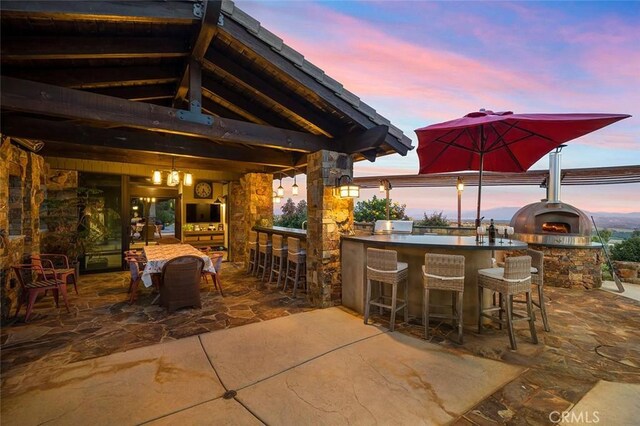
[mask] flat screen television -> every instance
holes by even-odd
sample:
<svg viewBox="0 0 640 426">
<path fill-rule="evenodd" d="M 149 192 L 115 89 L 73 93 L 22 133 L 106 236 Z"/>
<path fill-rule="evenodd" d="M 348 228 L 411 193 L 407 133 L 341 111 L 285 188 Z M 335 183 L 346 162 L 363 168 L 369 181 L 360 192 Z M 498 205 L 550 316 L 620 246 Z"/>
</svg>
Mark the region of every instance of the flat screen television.
<svg viewBox="0 0 640 426">
<path fill-rule="evenodd" d="M 205 223 L 221 222 L 220 204 L 192 203 L 188 203 L 186 206 L 186 223 Z"/>
</svg>

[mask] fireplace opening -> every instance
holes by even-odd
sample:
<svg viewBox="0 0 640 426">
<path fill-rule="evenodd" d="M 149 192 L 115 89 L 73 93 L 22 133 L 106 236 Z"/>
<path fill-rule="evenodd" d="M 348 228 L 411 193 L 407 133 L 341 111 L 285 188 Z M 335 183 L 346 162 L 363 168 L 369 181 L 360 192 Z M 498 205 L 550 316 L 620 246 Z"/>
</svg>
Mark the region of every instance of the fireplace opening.
<svg viewBox="0 0 640 426">
<path fill-rule="evenodd" d="M 542 231 L 545 232 L 555 233 L 570 234 L 571 232 L 571 225 L 567 223 L 559 222 L 546 222 L 542 224 Z"/>
</svg>

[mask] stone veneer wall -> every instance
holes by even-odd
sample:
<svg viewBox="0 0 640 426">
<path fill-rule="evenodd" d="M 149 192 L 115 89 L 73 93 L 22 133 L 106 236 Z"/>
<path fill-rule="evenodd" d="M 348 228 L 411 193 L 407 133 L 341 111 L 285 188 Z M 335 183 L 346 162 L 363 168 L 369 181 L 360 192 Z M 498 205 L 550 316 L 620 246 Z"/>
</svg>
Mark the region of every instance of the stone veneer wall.
<svg viewBox="0 0 640 426">
<path fill-rule="evenodd" d="M 308 298 L 313 305 L 319 307 L 329 307 L 341 303 L 341 284 L 340 239 L 343 233 L 353 232 L 353 211 L 354 203 L 352 199 L 341 199 L 333 194 L 336 180 L 342 175 L 352 176 L 353 170 L 353 161 L 349 155 L 323 150 L 308 155 L 307 174 L 307 209 L 308 217 L 307 240 L 307 274 Z"/>
<path fill-rule="evenodd" d="M 256 225 L 273 226 L 273 201 L 272 194 L 273 174 L 250 173 L 245 175 L 238 181 L 230 182 L 228 202 L 229 208 L 229 245 L 231 261 L 248 260 L 247 245 L 251 228 Z"/>
<path fill-rule="evenodd" d="M 601 247 L 585 248 L 577 247 L 573 248 L 535 245 L 530 245 L 531 249 L 542 251 L 544 254 L 544 285 L 567 288 L 600 288 L 602 284 L 602 270 L 603 256 Z M 518 254 L 524 254 L 523 251 Z"/>
<path fill-rule="evenodd" d="M 40 235 L 40 205 L 44 198 L 44 170 L 45 166 L 43 158 L 37 154 L 25 151 L 11 144 L 9 138 L 3 138 L 0 147 L 0 201 L 0 228 L 5 234 L 0 245 L 0 310 L 2 319 L 6 319 L 18 296 L 17 284 L 10 269 L 11 265 L 25 261 L 31 253 L 39 253 Z M 20 232 L 20 236 L 15 235 L 8 237 L 10 228 L 13 234 Z M 10 180 L 13 186 L 10 191 Z M 19 188 L 15 185 L 19 181 Z"/>
</svg>

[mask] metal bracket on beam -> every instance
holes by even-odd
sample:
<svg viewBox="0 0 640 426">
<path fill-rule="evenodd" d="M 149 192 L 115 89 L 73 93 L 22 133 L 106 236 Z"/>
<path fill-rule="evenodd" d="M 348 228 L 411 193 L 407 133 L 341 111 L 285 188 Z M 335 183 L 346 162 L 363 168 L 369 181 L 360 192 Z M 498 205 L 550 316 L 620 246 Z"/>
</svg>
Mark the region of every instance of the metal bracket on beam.
<svg viewBox="0 0 640 426">
<path fill-rule="evenodd" d="M 192 122 L 211 126 L 213 123 L 213 117 L 208 115 L 202 114 L 198 112 L 194 112 L 185 110 L 179 110 L 177 116 L 180 120 Z"/>
<path fill-rule="evenodd" d="M 203 16 L 203 4 L 198 2 L 193 4 L 193 15 L 197 17 L 198 18 L 202 18 Z"/>
</svg>

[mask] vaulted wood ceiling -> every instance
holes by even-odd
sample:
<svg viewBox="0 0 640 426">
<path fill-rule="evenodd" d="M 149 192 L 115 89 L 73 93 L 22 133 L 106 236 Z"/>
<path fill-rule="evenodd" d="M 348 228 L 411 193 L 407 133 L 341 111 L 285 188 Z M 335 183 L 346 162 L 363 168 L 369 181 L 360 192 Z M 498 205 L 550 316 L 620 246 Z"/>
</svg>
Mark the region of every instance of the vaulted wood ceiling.
<svg viewBox="0 0 640 426">
<path fill-rule="evenodd" d="M 404 155 L 412 148 L 410 139 L 372 108 L 294 50 L 229 1 L 182 1 L 85 2 L 73 1 L 2 1 L 1 12 L 2 133 L 14 137 L 45 141 L 44 155 L 105 159 L 128 162 L 170 163 L 172 157 L 181 157 L 202 167 L 238 171 L 279 171 L 305 167 L 307 153 L 321 148 L 354 154 L 356 160 L 394 153 Z"/>
</svg>

